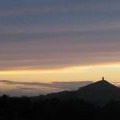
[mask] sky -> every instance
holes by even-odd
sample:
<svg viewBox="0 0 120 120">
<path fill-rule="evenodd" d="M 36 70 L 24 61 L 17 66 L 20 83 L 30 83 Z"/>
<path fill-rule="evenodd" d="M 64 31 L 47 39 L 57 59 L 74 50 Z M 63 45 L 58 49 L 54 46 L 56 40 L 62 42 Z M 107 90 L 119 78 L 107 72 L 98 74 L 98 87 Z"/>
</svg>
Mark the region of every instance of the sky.
<svg viewBox="0 0 120 120">
<path fill-rule="evenodd" d="M 70 86 L 63 87 L 68 90 L 72 83 L 73 86 L 72 90 L 76 85 L 82 82 L 88 82 L 100 80 L 102 76 L 105 76 L 108 81 L 119 85 L 120 61 L 120 14 L 120 0 L 18 0 L 0 0 L 0 87 L 1 85 L 0 91 L 8 93 L 12 93 L 26 94 L 26 92 L 32 94 L 37 92 L 40 93 L 52 92 L 61 90 L 65 90 L 62 88 L 56 87 L 51 87 L 52 83 L 56 82 L 61 85 L 71 84 Z M 31 85 L 28 83 L 46 84 L 37 86 L 35 85 Z M 5 81 L 15 82 L 12 85 Z M 49 88 L 45 85 L 50 84 Z M 17 84 L 20 82 L 21 84 Z"/>
</svg>

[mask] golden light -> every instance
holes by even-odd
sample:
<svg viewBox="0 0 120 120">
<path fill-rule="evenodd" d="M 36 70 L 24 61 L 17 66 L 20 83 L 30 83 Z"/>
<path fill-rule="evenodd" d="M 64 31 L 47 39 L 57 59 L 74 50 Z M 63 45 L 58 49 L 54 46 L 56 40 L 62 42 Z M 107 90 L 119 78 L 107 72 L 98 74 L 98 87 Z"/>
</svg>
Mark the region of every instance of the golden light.
<svg viewBox="0 0 120 120">
<path fill-rule="evenodd" d="M 0 79 L 3 80 L 10 80 L 21 81 L 25 81 L 32 82 L 30 81 L 45 82 L 64 81 L 76 81 L 91 80 L 95 81 L 100 79 L 102 75 L 103 76 L 106 76 L 109 81 L 119 81 L 120 67 L 120 63 L 110 63 L 108 64 L 98 64 L 94 65 L 78 66 L 73 66 L 64 68 L 50 69 L 46 69 L 26 70 L 12 70 L 0 71 Z"/>
</svg>

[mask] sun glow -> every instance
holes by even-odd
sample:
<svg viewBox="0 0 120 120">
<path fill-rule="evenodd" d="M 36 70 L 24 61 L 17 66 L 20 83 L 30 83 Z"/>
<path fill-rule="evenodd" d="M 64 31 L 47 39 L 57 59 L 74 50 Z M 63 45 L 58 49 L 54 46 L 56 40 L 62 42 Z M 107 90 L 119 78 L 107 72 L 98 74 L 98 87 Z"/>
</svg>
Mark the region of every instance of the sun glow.
<svg viewBox="0 0 120 120">
<path fill-rule="evenodd" d="M 120 67 L 120 63 L 110 63 L 108 64 L 103 64 L 93 65 L 79 66 L 75 66 L 63 68 L 51 69 L 37 69 L 19 70 L 12 70 L 0 71 L 0 79 L 3 80 L 3 79 L 6 80 L 6 79 L 9 80 L 26 81 L 48 82 L 61 81 L 74 81 L 87 80 L 91 80 L 96 81 L 94 80 L 99 80 L 99 77 L 103 76 L 103 75 L 107 77 L 108 80 L 113 81 L 119 81 Z"/>
</svg>

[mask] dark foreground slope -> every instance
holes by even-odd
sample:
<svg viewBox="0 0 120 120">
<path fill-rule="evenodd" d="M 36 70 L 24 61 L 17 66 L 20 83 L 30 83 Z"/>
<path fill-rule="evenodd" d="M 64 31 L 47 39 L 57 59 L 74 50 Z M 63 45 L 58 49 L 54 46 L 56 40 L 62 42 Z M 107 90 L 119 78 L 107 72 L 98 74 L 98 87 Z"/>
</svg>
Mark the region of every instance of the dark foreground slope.
<svg viewBox="0 0 120 120">
<path fill-rule="evenodd" d="M 69 118 L 80 119 L 86 119 L 87 117 L 90 119 L 96 119 L 101 118 L 107 116 L 107 119 L 113 117 L 119 117 L 120 111 L 120 92 L 119 88 L 113 85 L 106 81 L 98 81 L 98 82 L 91 84 L 76 91 L 68 92 L 64 92 L 56 93 L 45 96 L 34 97 L 28 98 L 30 97 L 19 97 L 21 98 L 14 97 L 10 97 L 3 95 L 5 96 L 0 97 L 0 120 L 36 120 L 53 119 L 57 119 L 62 118 L 60 119 L 65 119 L 65 117 Z"/>
</svg>

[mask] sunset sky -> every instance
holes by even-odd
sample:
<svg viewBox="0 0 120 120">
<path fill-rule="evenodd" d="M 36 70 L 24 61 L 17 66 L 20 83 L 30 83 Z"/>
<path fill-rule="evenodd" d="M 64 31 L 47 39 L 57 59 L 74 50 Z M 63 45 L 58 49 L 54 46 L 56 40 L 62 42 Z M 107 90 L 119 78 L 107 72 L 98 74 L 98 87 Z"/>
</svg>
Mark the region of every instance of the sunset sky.
<svg viewBox="0 0 120 120">
<path fill-rule="evenodd" d="M 84 81 L 88 82 L 100 80 L 102 76 L 105 76 L 107 80 L 115 84 L 119 83 L 120 79 L 120 14 L 120 0 L 0 0 L 0 81 L 0 89 L 2 92 L 19 94 L 20 93 L 34 93 L 36 90 L 40 93 L 44 93 L 50 89 L 52 91 L 59 91 L 60 89 L 51 85 L 56 83 L 62 85 L 66 83 L 71 84 Z M 39 85 L 35 85 L 38 83 L 43 83 L 46 85 Z M 30 84 L 35 83 L 34 86 Z M 49 84 L 52 86 L 47 86 Z"/>
</svg>

